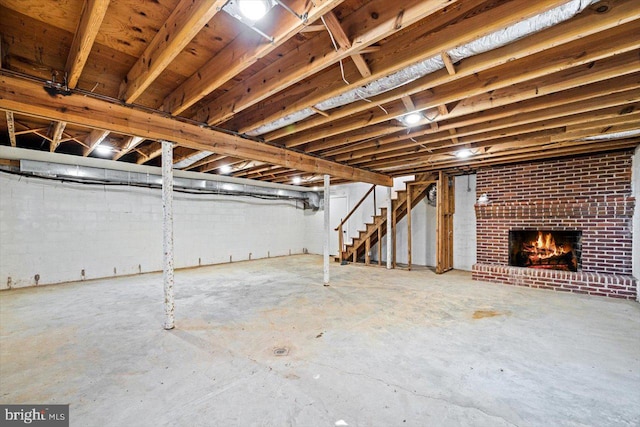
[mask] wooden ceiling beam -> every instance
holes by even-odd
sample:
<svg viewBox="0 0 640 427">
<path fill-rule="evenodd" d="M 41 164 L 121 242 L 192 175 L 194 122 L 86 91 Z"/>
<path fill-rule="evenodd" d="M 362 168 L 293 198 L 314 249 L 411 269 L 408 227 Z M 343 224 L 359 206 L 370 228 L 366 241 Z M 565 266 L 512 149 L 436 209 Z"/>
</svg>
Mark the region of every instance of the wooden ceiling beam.
<svg viewBox="0 0 640 427">
<path fill-rule="evenodd" d="M 277 22 L 273 23 L 271 27 L 261 29 L 272 37 L 273 41 L 269 42 L 252 34 L 248 37 L 242 35 L 233 40 L 230 44 L 213 57 L 195 73 L 164 99 L 163 104 L 163 110 L 175 115 L 183 112 L 205 96 L 212 92 L 255 63 L 258 59 L 263 58 L 292 37 L 306 27 L 306 23 L 286 11 Z M 317 0 L 310 3 L 306 0 L 297 0 L 287 3 L 289 7 L 295 10 L 307 9 L 307 20 L 313 22 L 344 1 L 342 0 Z"/>
<path fill-rule="evenodd" d="M 316 36 L 298 49 L 293 50 L 247 79 L 241 84 L 232 89 L 196 112 L 194 119 L 216 125 L 227 120 L 235 114 L 286 88 L 291 85 L 324 69 L 353 54 L 358 53 L 360 49 L 375 43 L 420 20 L 447 6 L 451 6 L 456 0 L 409 0 L 400 4 L 389 3 L 388 0 L 374 0 L 346 17 L 342 24 L 347 28 L 355 28 L 361 31 L 355 33 L 350 48 L 326 53 L 325 37 Z M 303 66 L 300 63 L 300 58 L 315 58 Z"/>
<path fill-rule="evenodd" d="M 149 161 L 162 155 L 162 144 L 158 141 L 153 140 L 148 143 L 143 147 L 136 147 L 131 151 L 137 153 L 136 164 L 143 164 Z M 174 150 L 178 147 L 174 147 Z"/>
<path fill-rule="evenodd" d="M 258 160 L 293 168 L 308 172 L 328 174 L 350 180 L 388 186 L 393 185 L 390 177 L 289 150 L 187 123 L 162 115 L 85 96 L 77 95 L 51 97 L 45 92 L 40 84 L 0 74 L 0 109 L 13 111 L 20 114 L 68 122 L 82 126 L 109 130 L 120 133 L 138 136 L 145 139 L 160 140 L 168 140 L 183 146 L 199 150 L 205 150 L 247 159 Z"/>
<path fill-rule="evenodd" d="M 83 3 L 83 8 L 78 26 L 74 36 L 66 63 L 65 68 L 67 75 L 67 84 L 71 89 L 76 87 L 89 55 L 109 5 L 110 0 L 88 0 Z"/>
<path fill-rule="evenodd" d="M 405 95 L 400 98 L 407 112 L 411 112 L 415 110 L 416 109 L 415 105 L 412 100 L 410 95 Z"/>
<path fill-rule="evenodd" d="M 367 141 L 373 144 L 382 136 L 388 134 L 394 134 L 399 132 L 406 133 L 406 127 L 398 121 L 397 127 L 387 124 L 366 126 L 366 123 L 358 130 L 347 133 L 349 134 L 325 138 L 310 143 L 302 147 L 305 152 L 313 152 L 325 150 L 337 147 L 342 147 L 346 149 L 355 147 L 356 145 Z"/>
<path fill-rule="evenodd" d="M 440 55 L 445 65 L 446 69 L 449 74 L 450 75 L 454 75 L 456 74 L 456 70 L 454 65 L 449 55 L 446 51 L 442 51 Z"/>
<path fill-rule="evenodd" d="M 633 74 L 615 78 L 615 83 L 610 79 L 577 88 L 555 93 L 541 97 L 506 105 L 481 112 L 449 119 L 440 124 L 440 131 L 456 127 L 461 128 L 475 125 L 478 132 L 500 128 L 503 121 L 516 124 L 528 123 L 527 118 L 542 120 L 553 118 L 557 114 L 566 115 L 568 111 L 581 112 L 633 102 L 634 90 L 640 89 L 640 74 Z M 379 147 L 434 133 L 431 129 L 423 128 L 410 132 L 377 138 L 373 141 L 363 141 L 347 147 L 330 148 L 321 152 L 322 156 L 335 156 L 348 153 L 355 157 L 357 150 Z"/>
<path fill-rule="evenodd" d="M 6 114 L 7 128 L 9 136 L 10 144 L 12 147 L 16 147 L 17 143 L 16 138 L 16 134 L 14 118 L 13 112 L 9 111 L 6 111 Z"/>
<path fill-rule="evenodd" d="M 281 167 L 276 165 L 271 165 L 269 166 L 265 166 L 264 169 L 253 172 L 254 171 L 247 173 L 241 173 L 237 175 L 233 175 L 235 176 L 242 177 L 249 179 L 257 179 L 269 175 L 269 171 L 272 170 L 277 170 L 281 169 Z"/>
<path fill-rule="evenodd" d="M 215 161 L 223 159 L 227 157 L 229 157 L 228 156 L 216 154 L 217 153 L 213 153 L 204 158 L 199 160 L 188 166 L 183 169 L 186 170 L 192 170 L 204 165 L 211 163 Z"/>
<path fill-rule="evenodd" d="M 96 129 L 91 131 L 84 141 L 85 147 L 83 151 L 83 156 L 89 156 L 95 149 L 99 145 L 106 139 L 110 132 L 105 130 Z"/>
<path fill-rule="evenodd" d="M 555 132 L 564 133 L 572 132 L 576 130 L 596 129 L 612 125 L 625 125 L 631 123 L 637 123 L 640 118 L 640 104 L 636 103 L 629 106 L 609 108 L 598 112 L 590 112 L 536 122 L 525 125 L 512 126 L 497 130 L 472 134 L 461 138 L 452 145 L 466 148 L 485 146 L 493 141 L 505 138 L 511 138 L 518 140 L 523 137 L 529 140 L 533 139 L 536 134 L 555 129 Z M 401 162 L 405 160 L 410 160 L 416 155 L 429 153 L 433 154 L 449 151 L 453 147 L 445 135 L 433 138 L 400 145 L 393 144 L 392 149 L 366 156 L 360 156 L 349 162 L 352 166 L 365 164 L 374 168 L 372 162 Z M 619 109 L 629 107 L 636 110 L 632 113 L 621 115 Z"/>
<path fill-rule="evenodd" d="M 478 72 L 485 71 L 534 54 L 614 28 L 614 32 L 618 32 L 620 26 L 640 18 L 640 4 L 631 0 L 626 0 L 613 3 L 606 14 L 600 14 L 590 10 L 570 20 L 497 49 L 464 59 L 457 66 L 454 77 L 443 71 L 435 72 L 401 87 L 370 98 L 376 104 L 383 105 L 398 99 L 405 95 L 410 95 L 473 75 Z M 298 110 L 330 98 L 349 89 L 343 85 L 336 85 L 336 91 L 327 89 L 327 83 L 316 82 L 316 86 L 324 88 L 311 96 L 295 102 L 276 106 L 274 114 L 266 114 L 263 107 L 260 116 L 242 115 L 243 122 L 248 123 L 239 127 L 239 131 L 246 132 L 289 114 L 293 110 Z M 319 117 L 296 123 L 295 127 L 282 128 L 266 136 L 270 139 L 276 139 L 296 132 L 300 132 L 330 122 Z M 332 111 L 332 120 L 353 115 L 368 110 L 370 105 L 363 103 L 354 103 Z M 441 41 L 443 45 L 448 42 L 446 38 Z"/>
<path fill-rule="evenodd" d="M 360 54 L 354 54 L 350 56 L 357 68 L 363 78 L 367 78 L 371 76 L 372 72 L 363 56 Z"/>
<path fill-rule="evenodd" d="M 331 11 L 324 15 L 322 19 L 331 35 L 332 39 L 335 41 L 339 48 L 345 50 L 350 49 L 352 45 L 348 35 L 347 35 L 335 14 Z M 350 56 L 360 73 L 364 78 L 371 76 L 371 71 L 362 55 L 359 53 L 355 53 Z"/>
<path fill-rule="evenodd" d="M 337 49 L 347 50 L 351 48 L 352 44 L 348 36 L 344 30 L 339 20 L 333 11 L 330 11 L 322 17 L 322 21 L 326 26 L 331 36 L 332 40 L 334 40 L 337 45 Z"/>
<path fill-rule="evenodd" d="M 462 112 L 469 113 L 471 109 L 478 111 L 496 105 L 498 96 L 495 91 L 521 83 L 525 86 L 527 81 L 542 80 L 549 74 L 564 72 L 564 76 L 559 73 L 555 87 L 566 89 L 569 84 L 577 86 L 618 73 L 607 66 L 629 70 L 618 75 L 627 74 L 640 68 L 635 50 L 640 46 L 640 41 L 631 35 L 640 32 L 640 19 L 624 26 L 611 32 L 607 32 L 608 36 L 596 43 L 589 37 L 481 72 L 438 86 L 429 85 L 428 90 L 413 95 L 413 102 L 418 110 L 437 107 L 451 102 L 460 101 L 449 113 Z M 314 117 L 304 122 L 267 134 L 264 139 L 290 147 L 295 147 L 318 139 L 336 135 L 360 128 L 363 124 L 359 117 L 371 124 L 381 123 L 398 118 L 406 112 L 399 102 L 385 106 L 386 112 L 370 109 L 359 116 L 351 115 L 339 122 L 335 120 L 343 115 L 339 110 L 332 113 L 333 122 L 328 126 L 317 126 L 308 130 L 299 131 L 309 122 L 319 123 L 329 121 L 321 117 Z M 509 98 L 503 97 L 507 103 L 546 94 L 534 85 L 530 85 L 530 90 L 523 92 L 511 91 Z M 486 103 L 469 102 L 470 98 L 490 92 Z M 288 136 L 280 136 L 293 132 L 289 129 L 295 129 L 298 133 Z M 548 91 L 555 91 L 554 85 L 548 84 Z M 426 118 L 419 124 L 426 124 L 431 121 Z M 373 97 L 371 102 L 380 103 L 377 97 Z M 591 67 L 593 61 L 603 65 Z M 578 72 L 572 68 L 584 65 Z M 606 58 L 614 56 L 608 63 Z"/>
<path fill-rule="evenodd" d="M 315 88 L 308 96 L 299 97 L 293 102 L 288 98 L 277 98 L 260 105 L 259 111 L 248 113 L 238 118 L 242 123 L 237 130 L 247 132 L 290 114 L 331 98 L 380 78 L 401 70 L 422 60 L 438 55 L 443 51 L 462 45 L 562 3 L 562 1 L 527 2 L 526 0 L 515 0 L 446 26 L 450 20 L 477 8 L 480 2 L 467 1 L 449 6 L 446 13 L 430 21 L 428 25 L 417 27 L 415 31 L 408 31 L 384 44 L 383 49 L 371 56 L 371 67 L 376 70 L 370 77 L 358 79 L 353 76 L 348 76 L 349 85 L 327 74 L 317 76 L 304 82 L 307 87 Z M 219 117 L 221 121 L 227 119 L 225 114 L 216 115 L 212 111 L 209 115 L 211 122 Z M 284 69 L 282 63 L 278 67 L 268 72 L 273 76 Z M 281 79 L 289 79 L 293 71 L 281 74 Z M 243 102 L 242 109 L 235 105 L 233 111 L 237 113 L 246 107 Z M 380 25 L 380 19 L 371 25 Z M 255 95 L 253 89 L 251 94 L 243 96 Z M 312 65 L 318 63 L 317 58 Z M 230 98 L 236 100 L 240 94 L 238 96 Z M 316 68 L 314 73 L 321 70 Z M 311 76 L 307 73 L 304 78 Z"/>
<path fill-rule="evenodd" d="M 326 27 L 321 24 L 317 24 L 319 25 L 308 25 L 303 27 L 300 31 L 300 33 L 314 32 L 325 31 Z"/>
<path fill-rule="evenodd" d="M 330 117 L 330 115 L 324 111 L 316 108 L 315 107 L 311 107 L 312 110 L 316 113 L 325 117 Z"/>
<path fill-rule="evenodd" d="M 64 130 L 67 124 L 65 121 L 56 121 L 53 130 L 50 145 L 50 152 L 55 152 L 59 145 L 60 145 Z"/>
<path fill-rule="evenodd" d="M 470 114 L 531 99 L 609 79 L 613 76 L 622 76 L 640 72 L 640 63 L 637 59 L 637 52 L 632 51 L 595 62 L 590 62 L 575 69 L 569 69 L 555 74 L 552 79 L 544 76 L 536 80 L 517 83 L 517 79 L 521 78 L 514 69 L 513 77 L 504 71 L 506 82 L 502 82 L 498 79 L 487 85 L 491 95 L 484 94 L 483 89 L 470 82 L 466 84 L 451 84 L 433 89 L 427 93 L 414 96 L 417 109 L 429 108 L 454 99 L 464 99 L 448 114 L 447 119 Z M 339 145 L 354 132 L 361 133 L 366 132 L 359 120 L 366 120 L 371 128 L 374 125 L 382 129 L 380 133 L 368 132 L 368 137 L 380 137 L 391 133 L 389 128 L 381 125 L 389 118 L 373 110 L 369 114 L 353 117 L 351 120 L 360 126 L 349 126 L 349 120 L 334 123 L 330 129 L 325 129 L 324 138 L 319 140 L 323 134 L 320 129 L 313 132 L 304 132 L 295 139 L 288 138 L 278 141 L 288 146 L 290 143 L 308 140 L 318 140 L 305 146 L 305 151 L 310 152 L 318 148 L 325 149 L 334 142 Z M 399 117 L 403 112 L 403 106 L 399 103 L 386 107 L 390 117 Z M 429 120 L 425 119 L 419 124 L 430 124 Z M 473 98 L 474 94 L 482 99 Z"/>
<path fill-rule="evenodd" d="M 144 137 L 136 136 L 128 136 L 125 140 L 123 147 L 118 151 L 114 154 L 113 160 L 117 160 L 129 153 L 139 146 L 145 139 Z"/>
<path fill-rule="evenodd" d="M 240 158 L 234 157 L 224 157 L 224 158 L 205 164 L 194 169 L 193 170 L 197 172 L 201 172 L 204 173 L 213 171 L 219 169 L 224 166 L 232 167 L 236 164 L 244 161 L 245 160 Z"/>
<path fill-rule="evenodd" d="M 227 0 L 213 0 L 203 1 L 181 0 L 145 50 L 127 74 L 120 87 L 119 97 L 128 103 L 133 103 L 184 49 L 189 43 L 225 4 Z"/>
<path fill-rule="evenodd" d="M 264 164 L 260 165 L 256 165 L 249 168 L 244 169 L 232 172 L 231 176 L 238 177 L 243 177 L 250 174 L 258 173 L 262 172 L 278 167 L 273 165 L 267 164 Z"/>
<path fill-rule="evenodd" d="M 536 161 L 553 158 L 568 156 L 574 156 L 599 152 L 615 151 L 632 148 L 640 143 L 640 138 L 636 137 L 611 141 L 603 143 L 601 141 L 581 142 L 569 147 L 562 143 L 554 144 L 543 149 L 530 147 L 509 153 L 487 155 L 483 155 L 470 159 L 459 160 L 453 157 L 448 162 L 440 162 L 417 167 L 409 167 L 402 169 L 398 169 L 392 174 L 395 176 L 404 176 L 412 174 L 435 172 L 442 170 L 476 170 L 485 167 L 529 161 Z"/>
<path fill-rule="evenodd" d="M 450 129 L 448 131 L 451 136 L 450 141 L 457 145 L 459 142 L 458 135 L 459 137 L 457 130 L 454 128 Z"/>
<path fill-rule="evenodd" d="M 463 127 L 457 126 L 456 120 L 445 123 L 441 132 L 417 132 L 378 139 L 375 144 L 369 144 L 349 150 L 343 150 L 339 153 L 323 153 L 327 155 L 333 155 L 336 161 L 347 161 L 371 155 L 378 155 L 385 152 L 408 148 L 437 141 L 446 141 L 450 138 L 446 131 L 456 130 L 457 137 L 464 137 L 494 131 L 501 131 L 508 128 L 536 123 L 549 123 L 555 120 L 567 120 L 567 117 L 592 112 L 592 114 L 610 114 L 617 115 L 624 114 L 625 110 L 635 111 L 634 103 L 640 95 L 634 90 L 627 92 L 607 95 L 577 102 L 568 102 L 554 107 L 545 102 L 536 103 L 524 113 L 498 118 L 477 124 Z"/>
<path fill-rule="evenodd" d="M 47 128 L 35 128 L 33 129 L 28 129 L 21 131 L 15 131 L 15 135 L 20 135 L 38 132 L 43 132 L 49 129 Z M 19 122 L 15 121 L 16 124 L 19 124 Z"/>
<path fill-rule="evenodd" d="M 173 157 L 174 169 L 176 164 L 190 158 L 195 155 L 201 153 L 197 150 L 194 150 L 186 147 L 176 146 L 173 151 Z"/>
<path fill-rule="evenodd" d="M 637 117 L 622 117 L 614 120 L 591 122 L 584 122 L 580 126 L 576 125 L 569 132 L 565 127 L 561 127 L 506 137 L 499 137 L 481 141 L 472 145 L 472 149 L 483 148 L 487 154 L 519 148 L 543 149 L 544 145 L 579 140 L 596 135 L 604 135 L 638 129 L 638 122 Z M 454 154 L 448 149 L 434 150 L 430 152 L 425 149 L 406 155 L 398 156 L 390 159 L 376 160 L 360 164 L 375 169 L 384 170 L 412 165 L 420 165 L 449 160 Z"/>
</svg>

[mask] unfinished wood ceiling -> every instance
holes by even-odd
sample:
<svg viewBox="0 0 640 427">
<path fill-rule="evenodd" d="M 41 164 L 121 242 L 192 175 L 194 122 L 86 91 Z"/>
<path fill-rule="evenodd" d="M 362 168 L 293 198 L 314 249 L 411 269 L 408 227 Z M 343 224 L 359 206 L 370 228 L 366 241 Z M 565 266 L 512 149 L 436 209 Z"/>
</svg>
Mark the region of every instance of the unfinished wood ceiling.
<svg viewBox="0 0 640 427">
<path fill-rule="evenodd" d="M 252 27 L 226 12 L 238 4 L 217 0 L 0 0 L 0 25 L 2 68 L 0 74 L 1 144 L 157 165 L 162 140 L 175 141 L 174 159 L 176 168 L 284 183 L 300 178 L 302 185 L 318 185 L 326 172 L 334 177 L 333 182 L 362 181 L 388 185 L 391 177 L 434 171 L 464 172 L 488 165 L 630 148 L 640 142 L 640 1 L 420 0 L 271 0 L 272 9 Z M 416 123 L 406 124 L 403 116 L 412 111 L 420 112 Z"/>
</svg>

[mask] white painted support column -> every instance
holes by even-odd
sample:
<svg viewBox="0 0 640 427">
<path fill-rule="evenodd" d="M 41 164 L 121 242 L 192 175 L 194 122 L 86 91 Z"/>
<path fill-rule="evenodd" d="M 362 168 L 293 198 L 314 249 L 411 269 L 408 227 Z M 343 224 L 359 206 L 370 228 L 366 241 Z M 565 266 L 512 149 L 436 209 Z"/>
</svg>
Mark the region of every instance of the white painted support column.
<svg viewBox="0 0 640 427">
<path fill-rule="evenodd" d="M 173 329 L 175 325 L 174 308 L 174 269 L 173 246 L 173 144 L 168 141 L 162 141 L 162 191 L 163 213 L 163 271 L 164 293 L 165 318 L 164 329 L 168 330 Z"/>
<path fill-rule="evenodd" d="M 387 216 L 386 223 L 387 221 L 386 246 L 386 268 L 391 270 L 392 266 L 392 233 L 396 232 L 392 228 L 392 187 L 387 187 Z"/>
<path fill-rule="evenodd" d="M 327 174 L 324 175 L 324 238 L 323 253 L 324 261 L 323 265 L 324 277 L 324 285 L 327 286 L 330 280 L 329 261 L 330 229 L 330 176 Z"/>
</svg>

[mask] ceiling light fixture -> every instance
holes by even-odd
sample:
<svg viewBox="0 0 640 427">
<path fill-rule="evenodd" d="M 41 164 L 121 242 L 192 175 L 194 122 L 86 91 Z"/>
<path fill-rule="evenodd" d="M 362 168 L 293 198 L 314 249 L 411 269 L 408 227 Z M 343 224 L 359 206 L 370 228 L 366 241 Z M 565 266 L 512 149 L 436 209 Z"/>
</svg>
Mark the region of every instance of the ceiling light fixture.
<svg viewBox="0 0 640 427">
<path fill-rule="evenodd" d="M 219 170 L 220 173 L 225 175 L 230 173 L 232 170 L 231 166 L 229 165 L 224 165 L 220 167 Z"/>
<path fill-rule="evenodd" d="M 237 0 L 239 10 L 243 17 L 250 21 L 255 22 L 259 20 L 266 15 L 266 13 L 270 10 L 272 6 L 270 0 Z"/>
<path fill-rule="evenodd" d="M 301 184 L 302 180 L 301 177 L 297 176 L 296 176 L 294 177 L 293 177 L 292 181 L 294 185 L 298 185 Z"/>
<path fill-rule="evenodd" d="M 455 153 L 455 156 L 460 159 L 464 159 L 469 157 L 474 153 L 469 149 L 465 149 L 467 148 L 459 150 Z"/>
<path fill-rule="evenodd" d="M 402 120 L 406 125 L 411 126 L 416 124 L 422 120 L 423 116 L 418 112 L 413 112 L 406 115 L 402 118 Z"/>
<path fill-rule="evenodd" d="M 273 43 L 275 39 L 254 25 L 259 21 L 277 4 L 275 0 L 229 0 L 221 9 L 230 15 Z"/>
<path fill-rule="evenodd" d="M 105 156 L 111 154 L 112 150 L 113 149 L 109 146 L 105 145 L 98 145 L 95 149 L 96 153 L 100 155 Z"/>
</svg>

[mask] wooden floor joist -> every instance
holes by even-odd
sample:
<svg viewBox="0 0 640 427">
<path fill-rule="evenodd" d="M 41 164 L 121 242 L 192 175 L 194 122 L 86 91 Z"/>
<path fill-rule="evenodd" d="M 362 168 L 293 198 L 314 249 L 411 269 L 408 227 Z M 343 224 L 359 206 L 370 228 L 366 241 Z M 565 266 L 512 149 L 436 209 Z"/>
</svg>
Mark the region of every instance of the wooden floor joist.
<svg viewBox="0 0 640 427">
<path fill-rule="evenodd" d="M 147 139 L 172 141 L 186 147 L 204 150 L 272 163 L 294 168 L 302 171 L 325 174 L 356 181 L 368 182 L 388 186 L 392 185 L 392 179 L 388 176 L 344 165 L 305 154 L 292 152 L 285 149 L 186 123 L 157 114 L 88 97 L 76 95 L 50 97 L 39 84 L 17 78 L 0 75 L 0 109 L 11 111 L 26 115 L 73 123 L 86 126 L 136 135 Z"/>
</svg>

